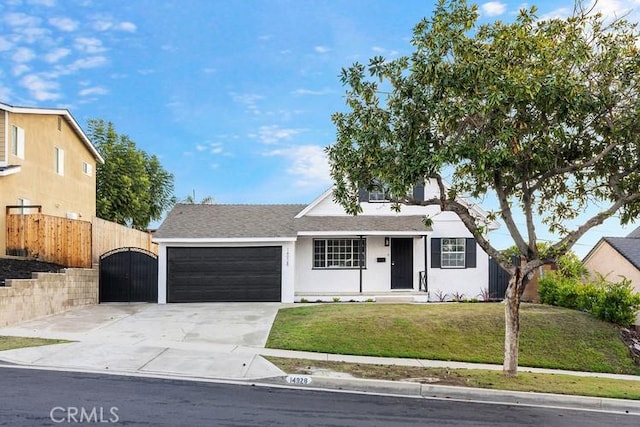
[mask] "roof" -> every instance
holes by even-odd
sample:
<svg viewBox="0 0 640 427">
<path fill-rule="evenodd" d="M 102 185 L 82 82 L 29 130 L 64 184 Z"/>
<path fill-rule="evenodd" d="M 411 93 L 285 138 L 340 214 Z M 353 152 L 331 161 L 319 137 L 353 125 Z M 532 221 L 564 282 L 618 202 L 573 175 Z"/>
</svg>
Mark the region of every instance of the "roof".
<svg viewBox="0 0 640 427">
<path fill-rule="evenodd" d="M 373 232 L 390 232 L 423 234 L 430 230 L 424 225 L 422 216 L 395 216 L 391 215 L 379 216 L 320 216 L 295 218 L 307 205 L 302 204 L 288 205 L 242 205 L 204 204 L 178 204 L 170 212 L 153 237 L 158 240 L 170 239 L 257 238 L 294 238 L 300 234 L 307 234 L 327 232 L 344 232 L 350 234 L 369 234 Z"/>
<path fill-rule="evenodd" d="M 640 270 L 640 238 L 618 237 L 604 237 L 603 240 L 607 242 L 611 246 L 626 259 L 638 269 Z M 632 234 L 638 230 L 636 229 Z"/>
<path fill-rule="evenodd" d="M 0 110 L 4 110 L 18 114 L 30 114 L 55 115 L 64 117 L 74 131 L 99 163 L 104 163 L 104 160 L 93 144 L 76 121 L 69 111 L 70 110 L 59 108 L 39 108 L 14 106 L 0 102 Z"/>
<path fill-rule="evenodd" d="M 636 239 L 640 239 L 640 227 L 635 228 L 631 233 L 626 236 L 626 238 Z"/>
<path fill-rule="evenodd" d="M 307 205 L 234 205 L 212 204 L 178 204 L 171 210 L 166 218 L 154 235 L 154 239 L 173 238 L 201 239 L 206 238 L 254 238 L 277 237 L 292 237 L 296 236 L 293 226 L 293 217 Z"/>
</svg>

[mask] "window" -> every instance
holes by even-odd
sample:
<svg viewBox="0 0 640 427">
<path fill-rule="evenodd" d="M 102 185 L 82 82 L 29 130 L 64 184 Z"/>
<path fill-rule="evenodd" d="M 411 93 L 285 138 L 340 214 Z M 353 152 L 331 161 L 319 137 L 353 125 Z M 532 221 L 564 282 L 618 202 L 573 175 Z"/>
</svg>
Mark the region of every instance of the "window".
<svg viewBox="0 0 640 427">
<path fill-rule="evenodd" d="M 18 198 L 18 206 L 21 206 L 19 214 L 23 215 L 29 213 L 28 210 L 29 209 L 24 207 L 27 206 L 31 205 L 31 204 L 30 200 L 23 198 Z"/>
<path fill-rule="evenodd" d="M 441 268 L 465 268 L 465 238 L 443 238 L 441 242 Z"/>
<path fill-rule="evenodd" d="M 63 148 L 55 147 L 55 172 L 60 175 L 64 175 L 64 152 Z"/>
<path fill-rule="evenodd" d="M 362 261 L 362 267 L 366 267 L 366 240 L 354 239 L 314 239 L 314 259 L 313 268 L 360 268 L 360 258 Z M 362 256 L 359 256 L 359 252 L 360 242 L 362 242 Z"/>
<path fill-rule="evenodd" d="M 14 125 L 12 125 L 11 132 L 11 153 L 15 156 L 19 158 L 24 159 L 25 155 L 25 146 L 24 129 Z"/>
<path fill-rule="evenodd" d="M 85 175 L 91 176 L 92 174 L 92 165 L 86 162 L 83 162 L 82 165 L 82 170 Z"/>
<path fill-rule="evenodd" d="M 387 187 L 383 184 L 379 182 L 381 181 L 376 180 L 373 187 L 369 193 L 369 202 L 381 202 L 390 201 Z"/>
</svg>

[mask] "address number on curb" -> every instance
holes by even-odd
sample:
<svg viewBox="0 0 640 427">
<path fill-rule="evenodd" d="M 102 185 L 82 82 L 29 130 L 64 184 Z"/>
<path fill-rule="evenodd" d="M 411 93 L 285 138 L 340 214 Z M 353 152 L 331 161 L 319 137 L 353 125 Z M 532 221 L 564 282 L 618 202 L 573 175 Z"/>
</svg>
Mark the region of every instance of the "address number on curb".
<svg viewBox="0 0 640 427">
<path fill-rule="evenodd" d="M 312 380 L 313 379 L 309 376 L 297 375 L 288 375 L 285 379 L 287 383 L 291 384 L 300 385 L 307 385 L 311 384 Z"/>
</svg>

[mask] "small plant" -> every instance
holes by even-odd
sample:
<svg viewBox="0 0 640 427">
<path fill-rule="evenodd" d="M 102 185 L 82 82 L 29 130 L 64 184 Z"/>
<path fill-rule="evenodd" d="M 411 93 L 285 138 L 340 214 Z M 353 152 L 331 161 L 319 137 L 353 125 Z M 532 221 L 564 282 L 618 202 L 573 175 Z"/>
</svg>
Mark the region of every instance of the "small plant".
<svg viewBox="0 0 640 427">
<path fill-rule="evenodd" d="M 301 298 L 300 302 L 303 303 L 308 303 L 309 301 L 309 300 L 305 298 Z"/>
<path fill-rule="evenodd" d="M 364 301 L 370 303 L 374 302 L 374 299 L 373 298 L 369 298 Z"/>
<path fill-rule="evenodd" d="M 333 298 L 333 302 L 340 302 L 340 297 L 334 296 Z"/>
<path fill-rule="evenodd" d="M 465 297 L 465 296 L 463 293 L 455 292 L 451 295 L 453 301 L 457 302 L 461 302 L 464 301 Z"/>
<path fill-rule="evenodd" d="M 482 299 L 484 301 L 490 301 L 491 299 L 491 295 L 488 287 L 486 288 L 481 289 L 481 291 L 479 295 Z"/>
<path fill-rule="evenodd" d="M 449 295 L 446 293 L 438 289 L 434 293 L 435 298 L 440 302 L 445 302 L 447 299 Z"/>
</svg>

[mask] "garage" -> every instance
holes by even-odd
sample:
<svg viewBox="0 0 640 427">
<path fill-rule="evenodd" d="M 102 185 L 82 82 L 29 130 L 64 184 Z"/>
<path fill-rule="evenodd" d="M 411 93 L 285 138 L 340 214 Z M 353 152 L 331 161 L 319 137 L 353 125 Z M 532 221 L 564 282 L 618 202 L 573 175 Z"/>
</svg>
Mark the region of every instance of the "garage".
<svg viewBox="0 0 640 427">
<path fill-rule="evenodd" d="M 179 303 L 196 302 L 280 302 L 282 293 L 282 246 L 232 247 L 169 247 L 167 249 L 167 302 Z"/>
</svg>

